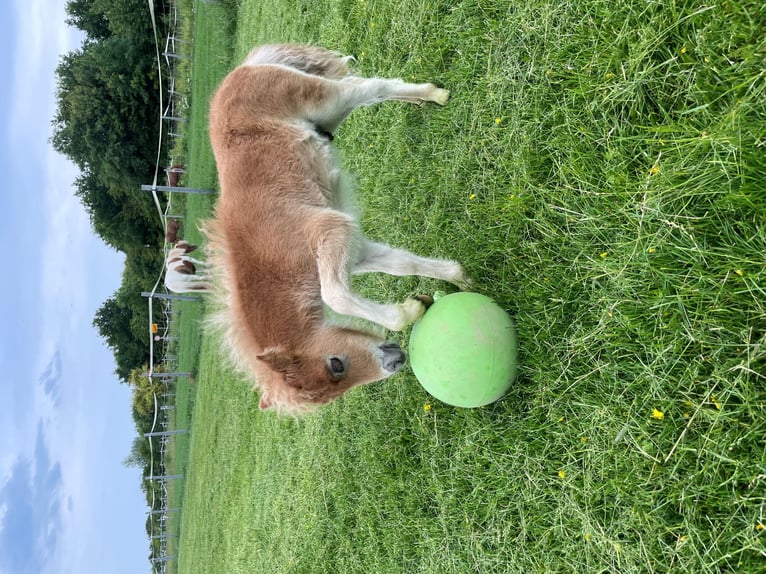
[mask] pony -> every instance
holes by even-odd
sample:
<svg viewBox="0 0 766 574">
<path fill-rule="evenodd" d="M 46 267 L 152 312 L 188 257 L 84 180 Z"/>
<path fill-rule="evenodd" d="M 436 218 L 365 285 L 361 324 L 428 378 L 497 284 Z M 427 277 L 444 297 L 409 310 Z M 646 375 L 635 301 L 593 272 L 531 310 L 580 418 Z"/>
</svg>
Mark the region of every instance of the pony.
<svg viewBox="0 0 766 574">
<path fill-rule="evenodd" d="M 178 239 L 178 235 L 180 226 L 178 220 L 174 219 L 168 219 L 166 226 L 166 231 L 165 238 L 168 243 L 175 243 Z"/>
<path fill-rule="evenodd" d="M 380 272 L 396 275 L 418 275 L 447 281 L 462 287 L 468 283 L 462 267 L 456 261 L 426 258 L 363 237 L 351 197 L 351 187 L 330 144 L 338 127 L 355 108 L 390 100 L 445 105 L 450 93 L 429 83 L 411 84 L 396 79 L 364 78 L 350 74 L 352 58 L 318 47 L 295 45 L 269 45 L 254 49 L 222 82 L 210 103 L 209 132 L 217 166 L 220 191 L 212 216 L 202 227 L 208 238 L 207 248 L 221 307 L 212 321 L 224 330 L 224 344 L 234 364 L 249 376 L 260 391 L 259 407 L 297 415 L 337 398 L 353 387 L 390 377 L 404 366 L 407 356 L 398 343 L 386 340 L 380 327 L 399 332 L 421 316 L 432 299 L 420 295 L 397 304 L 383 304 L 363 298 L 350 288 L 353 273 Z M 364 327 L 352 318 L 365 319 Z"/>
<path fill-rule="evenodd" d="M 185 164 L 179 163 L 180 164 L 175 164 L 165 169 L 167 176 L 167 186 L 175 187 L 179 185 L 180 178 L 183 173 L 185 173 Z"/>
<path fill-rule="evenodd" d="M 187 255 L 197 249 L 197 245 L 192 245 L 183 240 L 176 243 L 174 247 L 169 251 L 166 260 L 165 285 L 169 290 L 176 293 L 199 292 L 211 292 L 211 286 L 207 273 L 208 263 Z"/>
</svg>

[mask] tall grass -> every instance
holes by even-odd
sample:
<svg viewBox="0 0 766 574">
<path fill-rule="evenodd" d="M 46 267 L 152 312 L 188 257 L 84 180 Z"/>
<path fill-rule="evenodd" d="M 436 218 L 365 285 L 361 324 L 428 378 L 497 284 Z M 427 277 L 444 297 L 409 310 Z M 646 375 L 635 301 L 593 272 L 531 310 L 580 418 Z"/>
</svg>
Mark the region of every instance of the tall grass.
<svg viewBox="0 0 766 574">
<path fill-rule="evenodd" d="M 179 551 L 181 572 L 478 572 L 762 572 L 766 567 L 766 392 L 766 296 L 766 186 L 766 9 L 755 0 L 721 2 L 601 0 L 501 2 L 485 0 L 326 1 L 242 0 L 234 20 L 197 13 L 192 124 L 191 181 L 213 186 L 214 166 L 203 136 L 208 96 L 214 85 L 256 42 L 313 41 L 357 56 L 360 73 L 436 82 L 452 90 L 452 101 L 443 109 L 392 103 L 355 112 L 335 136 L 347 167 L 357 175 L 364 230 L 372 237 L 426 254 L 453 257 L 465 263 L 478 291 L 492 296 L 515 317 L 521 346 L 521 374 L 506 399 L 483 409 L 457 410 L 429 398 L 408 371 L 385 383 L 356 390 L 317 414 L 295 421 L 257 412 L 257 397 L 222 364 L 215 339 L 203 337 Z M 356 285 L 372 298 L 392 300 L 446 286 L 428 280 L 371 276 Z"/>
</svg>

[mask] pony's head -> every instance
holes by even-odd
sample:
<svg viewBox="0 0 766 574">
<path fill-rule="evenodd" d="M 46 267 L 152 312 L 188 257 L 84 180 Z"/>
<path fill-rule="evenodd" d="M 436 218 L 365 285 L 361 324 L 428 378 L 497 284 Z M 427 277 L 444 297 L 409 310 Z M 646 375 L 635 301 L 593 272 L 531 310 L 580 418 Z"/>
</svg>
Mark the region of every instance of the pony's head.
<svg viewBox="0 0 766 574">
<path fill-rule="evenodd" d="M 261 372 L 260 382 L 261 392 L 260 409 L 272 408 L 288 411 L 304 411 L 329 402 L 353 387 L 384 379 L 399 371 L 406 361 L 406 355 L 399 345 L 363 331 L 344 327 L 329 327 L 307 339 L 301 350 L 290 350 L 280 347 L 268 348 L 256 358 L 269 369 L 268 373 Z"/>
</svg>

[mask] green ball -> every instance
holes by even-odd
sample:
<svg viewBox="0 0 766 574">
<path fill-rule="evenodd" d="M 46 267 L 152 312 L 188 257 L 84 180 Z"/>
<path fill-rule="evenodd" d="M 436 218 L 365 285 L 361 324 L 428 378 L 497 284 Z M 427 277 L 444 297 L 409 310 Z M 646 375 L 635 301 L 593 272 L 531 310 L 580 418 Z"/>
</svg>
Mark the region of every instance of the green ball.
<svg viewBox="0 0 766 574">
<path fill-rule="evenodd" d="M 506 393 L 515 378 L 517 366 L 517 339 L 515 327 L 509 315 L 490 298 L 476 293 L 460 292 L 438 298 L 425 314 L 413 327 L 409 344 L 410 361 L 413 372 L 423 387 L 433 396 L 443 402 L 454 406 L 472 408 L 486 405 L 495 401 Z"/>
</svg>

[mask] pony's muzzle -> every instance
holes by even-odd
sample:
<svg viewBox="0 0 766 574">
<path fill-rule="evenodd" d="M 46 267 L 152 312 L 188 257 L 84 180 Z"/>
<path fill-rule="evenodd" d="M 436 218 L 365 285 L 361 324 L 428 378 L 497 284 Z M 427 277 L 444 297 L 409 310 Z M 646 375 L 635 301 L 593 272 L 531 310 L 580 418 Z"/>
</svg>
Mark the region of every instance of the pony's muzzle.
<svg viewBox="0 0 766 574">
<path fill-rule="evenodd" d="M 390 342 L 388 342 L 379 346 L 379 350 L 381 354 L 381 367 L 392 374 L 400 370 L 406 362 L 407 358 L 406 354 L 398 344 Z"/>
</svg>

